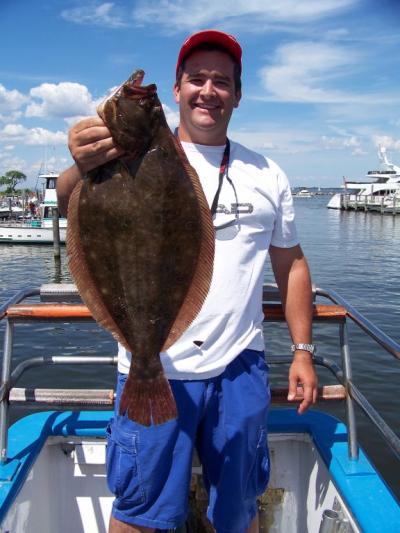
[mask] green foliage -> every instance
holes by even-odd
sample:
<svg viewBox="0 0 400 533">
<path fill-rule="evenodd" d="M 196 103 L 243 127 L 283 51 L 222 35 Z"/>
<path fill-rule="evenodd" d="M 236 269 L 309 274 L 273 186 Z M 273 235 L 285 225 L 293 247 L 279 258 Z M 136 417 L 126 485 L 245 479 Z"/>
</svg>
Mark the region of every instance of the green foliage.
<svg viewBox="0 0 400 533">
<path fill-rule="evenodd" d="M 19 171 L 15 170 L 11 170 L 6 172 L 4 176 L 0 176 L 0 186 L 6 187 L 5 194 L 15 195 L 17 191 L 16 188 L 19 183 L 26 180 L 27 178 L 25 174 Z"/>
</svg>

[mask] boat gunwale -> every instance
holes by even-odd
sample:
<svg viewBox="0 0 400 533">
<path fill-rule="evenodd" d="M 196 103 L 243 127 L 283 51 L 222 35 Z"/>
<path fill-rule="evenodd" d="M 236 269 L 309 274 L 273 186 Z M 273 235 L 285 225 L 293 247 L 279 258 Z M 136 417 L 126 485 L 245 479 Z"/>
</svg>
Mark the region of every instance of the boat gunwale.
<svg viewBox="0 0 400 533">
<path fill-rule="evenodd" d="M 386 524 L 400 524 L 400 504 L 379 473 L 373 466 L 362 448 L 357 461 L 349 459 L 347 451 L 347 427 L 332 415 L 314 409 L 300 416 L 294 408 L 277 408 L 271 410 L 268 419 L 268 434 L 308 434 L 315 445 L 322 460 L 332 477 L 333 482 L 354 520 L 364 533 L 374 533 L 385 524 L 385 531 L 392 531 Z M 47 438 L 56 436 L 69 437 L 75 436 L 105 439 L 107 425 L 112 415 L 112 411 L 44 411 L 27 415 L 14 423 L 9 429 L 10 460 L 0 468 L 0 524 L 2 523 L 21 489 L 29 473 L 46 442 Z M 375 513 L 371 513 L 372 505 Z"/>
</svg>

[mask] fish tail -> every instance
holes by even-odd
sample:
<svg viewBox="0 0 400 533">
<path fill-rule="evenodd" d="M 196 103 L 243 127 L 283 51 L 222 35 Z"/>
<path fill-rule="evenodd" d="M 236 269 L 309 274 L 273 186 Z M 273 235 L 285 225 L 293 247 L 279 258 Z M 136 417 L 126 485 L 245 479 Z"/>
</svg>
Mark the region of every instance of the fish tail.
<svg viewBox="0 0 400 533">
<path fill-rule="evenodd" d="M 172 419 L 177 418 L 177 412 L 175 400 L 169 383 L 165 376 L 161 375 L 156 378 L 144 380 L 129 375 L 124 387 L 121 397 L 119 408 L 119 415 L 127 414 L 128 418 L 144 426 L 149 426 L 152 424 L 160 424 Z"/>
</svg>

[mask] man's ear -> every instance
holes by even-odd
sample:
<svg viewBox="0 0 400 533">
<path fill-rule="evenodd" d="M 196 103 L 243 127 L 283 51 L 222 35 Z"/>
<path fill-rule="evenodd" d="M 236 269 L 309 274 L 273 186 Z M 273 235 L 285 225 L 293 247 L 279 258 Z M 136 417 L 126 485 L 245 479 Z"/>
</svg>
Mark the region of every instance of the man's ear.
<svg viewBox="0 0 400 533">
<path fill-rule="evenodd" d="M 236 95 L 234 107 L 237 108 L 239 105 L 242 95 L 241 91 L 237 91 L 235 97 Z"/>
<path fill-rule="evenodd" d="M 180 88 L 177 82 L 176 81 L 173 87 L 173 92 L 175 100 L 175 101 L 178 105 L 180 101 Z"/>
</svg>

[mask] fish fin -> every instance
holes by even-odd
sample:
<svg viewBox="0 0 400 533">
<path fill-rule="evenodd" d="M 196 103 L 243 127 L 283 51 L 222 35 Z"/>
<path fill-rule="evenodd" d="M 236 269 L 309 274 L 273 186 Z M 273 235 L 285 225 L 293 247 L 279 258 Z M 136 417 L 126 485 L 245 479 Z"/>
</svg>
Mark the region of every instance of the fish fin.
<svg viewBox="0 0 400 533">
<path fill-rule="evenodd" d="M 150 426 L 152 423 L 157 425 L 178 417 L 175 400 L 169 383 L 163 374 L 154 379 L 148 379 L 144 380 L 134 376 L 129 375 L 126 382 L 121 396 L 119 408 L 119 415 L 127 414 L 128 418 L 144 426 Z"/>
<path fill-rule="evenodd" d="M 80 296 L 90 311 L 94 319 L 103 327 L 112 333 L 115 339 L 119 342 L 129 351 L 132 351 L 126 340 L 111 316 L 103 302 L 100 294 L 94 283 L 87 264 L 81 242 L 79 222 L 79 200 L 84 181 L 80 180 L 74 188 L 69 199 L 68 212 L 67 243 L 67 249 L 69 268 L 78 289 Z"/>
<path fill-rule="evenodd" d="M 199 202 L 202 233 L 201 243 L 198 262 L 188 292 L 176 318 L 170 330 L 168 337 L 164 343 L 162 351 L 167 349 L 178 340 L 178 339 L 194 320 L 200 311 L 206 298 L 211 284 L 213 269 L 215 245 L 215 231 L 209 206 L 198 176 L 196 172 L 189 162 L 178 140 L 172 135 L 175 146 L 185 170 L 192 184 Z"/>
</svg>

